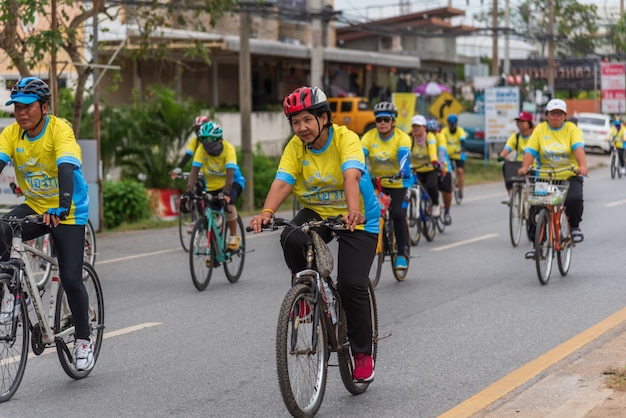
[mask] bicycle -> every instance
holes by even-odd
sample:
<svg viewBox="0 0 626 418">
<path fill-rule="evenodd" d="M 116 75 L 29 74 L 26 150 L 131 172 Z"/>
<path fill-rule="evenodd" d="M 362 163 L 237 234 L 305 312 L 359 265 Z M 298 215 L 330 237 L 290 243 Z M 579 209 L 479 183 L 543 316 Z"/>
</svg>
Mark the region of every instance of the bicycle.
<svg viewBox="0 0 626 418">
<path fill-rule="evenodd" d="M 89 375 L 93 368 L 86 370 L 76 370 L 73 361 L 73 356 L 68 346 L 74 339 L 74 326 L 66 295 L 58 277 L 58 260 L 24 243 L 22 239 L 22 225 L 30 223 L 42 224 L 42 215 L 30 215 L 23 218 L 12 218 L 1 220 L 10 224 L 14 231 L 9 261 L 0 262 L 0 299 L 13 298 L 12 311 L 1 312 L 9 318 L 0 323 L 0 402 L 8 401 L 16 392 L 23 378 L 29 351 L 29 339 L 34 355 L 40 355 L 48 347 L 54 345 L 62 367 L 66 374 L 74 379 L 81 379 Z M 89 317 L 93 347 L 94 365 L 97 361 L 101 348 L 104 326 L 104 311 L 103 296 L 100 281 L 94 269 L 88 262 L 83 262 L 83 280 L 89 299 Z M 53 275 L 49 289 L 37 286 L 28 253 L 33 253 L 50 263 L 53 269 Z M 50 297 L 49 302 L 44 303 L 43 296 L 48 290 Z"/>
<path fill-rule="evenodd" d="M 400 179 L 396 176 L 384 176 L 376 178 L 376 184 L 378 200 L 381 207 L 381 221 L 377 247 L 375 256 L 370 271 L 370 280 L 374 288 L 376 288 L 380 280 L 383 264 L 386 256 L 390 256 L 392 269 L 395 278 L 399 281 L 404 281 L 407 275 L 410 261 L 410 246 L 407 247 L 407 269 L 399 269 L 395 268 L 395 262 L 398 255 L 398 251 L 392 218 L 389 215 L 389 207 L 391 200 L 389 196 L 382 191 L 381 180 L 387 179 L 393 181 Z"/>
<path fill-rule="evenodd" d="M 410 241 L 412 246 L 418 246 L 422 233 L 429 242 L 434 239 L 437 229 L 438 217 L 432 216 L 433 203 L 431 198 L 424 186 L 419 180 L 415 171 L 414 172 L 416 180 L 410 189 L 410 198 L 408 208 L 408 220 Z M 423 165 L 415 168 L 427 167 L 431 165 Z"/>
<path fill-rule="evenodd" d="M 180 244 L 185 252 L 189 252 L 189 237 L 197 220 L 204 214 L 204 201 L 198 200 L 191 200 L 189 203 L 189 210 L 183 210 L 182 205 L 179 211 L 178 224 Z M 205 181 L 202 173 L 200 171 L 195 187 L 195 195 L 201 195 L 205 188 Z M 176 178 L 188 179 L 190 173 L 188 172 L 177 174 Z"/>
<path fill-rule="evenodd" d="M 554 252 L 556 252 L 559 271 L 562 276 L 567 275 L 571 262 L 572 250 L 575 244 L 571 236 L 569 222 L 565 213 L 564 203 L 569 187 L 569 182 L 565 180 L 554 180 L 554 175 L 561 172 L 570 171 L 575 171 L 573 167 L 545 170 L 531 169 L 535 174 L 547 174 L 549 178 L 526 177 L 526 183 L 529 189 L 529 204 L 533 206 L 540 206 L 541 208 L 536 216 L 535 249 L 535 260 L 537 275 L 540 283 L 544 285 L 548 283 L 551 274 Z"/>
<path fill-rule="evenodd" d="M 611 144 L 610 159 L 610 163 L 609 165 L 611 178 L 614 179 L 617 173 L 618 179 L 622 177 L 621 165 L 619 160 L 617 148 L 616 148 L 615 144 Z"/>
<path fill-rule="evenodd" d="M 34 268 L 33 275 L 38 286 L 41 287 L 49 280 L 52 269 L 51 264 L 44 259 L 29 251 L 28 255 L 34 260 L 31 264 Z M 84 260 L 93 266 L 95 265 L 96 257 L 96 234 L 89 219 L 85 227 L 85 235 Z M 39 250 L 49 256 L 54 257 L 55 255 L 52 241 L 49 234 L 45 234 L 32 240 L 27 241 L 26 244 Z M 23 195 L 21 189 L 15 183 L 11 182 L 10 187 L 13 193 L 18 197 Z"/>
<path fill-rule="evenodd" d="M 213 195 L 203 190 L 201 194 L 196 196 L 191 200 L 203 201 L 204 212 L 194 225 L 189 244 L 190 267 L 193 284 L 200 291 L 205 290 L 209 284 L 214 268 L 223 265 L 226 277 L 232 283 L 237 282 L 241 275 L 244 265 L 246 251 L 243 221 L 238 214 L 237 221 L 237 234 L 240 238 L 240 244 L 238 249 L 232 250 L 227 247 L 228 228 L 225 215 L 226 203 L 223 194 Z M 213 209 L 212 205 L 219 205 L 219 209 Z"/>
<path fill-rule="evenodd" d="M 452 169 L 450 170 L 451 174 L 452 191 L 454 198 L 455 201 L 457 205 L 460 205 L 462 201 L 462 197 L 460 193 L 459 194 L 458 183 L 457 174 L 456 172 L 457 168 L 455 163 L 452 164 Z"/>
<path fill-rule="evenodd" d="M 504 161 L 504 173 L 506 181 L 511 181 L 512 185 L 511 192 L 509 199 L 509 229 L 511 242 L 513 247 L 517 247 L 520 241 L 523 227 L 524 224 L 528 222 L 530 206 L 528 202 L 529 194 L 529 188 L 526 183 L 526 178 L 517 176 L 517 172 L 521 166 L 521 162 L 515 161 Z"/>
<path fill-rule="evenodd" d="M 276 230 L 280 227 L 288 226 L 301 230 L 310 236 L 312 240 L 306 251 L 307 267 L 293 276 L 292 285 L 282 301 L 278 317 L 276 335 L 276 357 L 278 381 L 283 400 L 290 413 L 294 416 L 309 417 L 315 415 L 321 406 L 325 390 L 330 352 L 337 353 L 338 366 L 344 386 L 350 393 L 357 395 L 365 392 L 371 382 L 354 382 L 353 377 L 354 364 L 347 332 L 346 315 L 335 283 L 330 276 L 333 269 L 333 257 L 328 247 L 315 230 L 321 227 L 327 227 L 332 230 L 344 229 L 343 218 L 339 216 L 320 220 L 313 220 L 298 226 L 292 222 L 281 218 L 273 218 L 269 224 L 263 226 L 263 230 Z M 372 358 L 376 361 L 378 342 L 378 318 L 376 300 L 372 284 L 368 282 L 368 287 L 372 327 Z"/>
<path fill-rule="evenodd" d="M 298 197 L 294 195 L 293 199 L 292 208 L 292 217 L 295 218 L 295 217 L 302 207 L 299 200 L 298 201 Z"/>
</svg>

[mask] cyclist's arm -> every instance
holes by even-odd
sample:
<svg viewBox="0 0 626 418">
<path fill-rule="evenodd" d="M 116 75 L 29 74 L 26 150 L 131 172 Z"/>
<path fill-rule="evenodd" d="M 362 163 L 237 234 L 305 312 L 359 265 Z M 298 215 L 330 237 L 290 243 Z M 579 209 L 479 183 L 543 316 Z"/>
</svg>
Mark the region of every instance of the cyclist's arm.
<svg viewBox="0 0 626 418">
<path fill-rule="evenodd" d="M 225 185 L 223 189 L 223 194 L 224 194 L 228 204 L 229 202 L 230 204 L 230 193 L 234 179 L 234 169 L 232 168 L 227 168 L 226 171 L 226 178 Z"/>
<path fill-rule="evenodd" d="M 0 161 L 0 173 L 2 172 L 5 167 L 7 163 L 1 160 Z"/>
<path fill-rule="evenodd" d="M 192 158 L 193 154 L 186 153 L 181 160 L 177 166 L 177 168 L 178 168 L 182 169 L 191 158 Z"/>
<path fill-rule="evenodd" d="M 263 224 L 267 224 L 272 216 L 292 192 L 293 186 L 285 181 L 276 178 L 272 183 L 264 203 L 263 209 L 260 215 Z M 251 227 L 258 233 L 261 229 L 261 225 L 251 223 Z"/>
<path fill-rule="evenodd" d="M 573 151 L 578 165 L 578 170 L 580 175 L 585 176 L 586 176 L 588 172 L 586 159 L 586 155 L 583 147 L 578 147 Z"/>
<path fill-rule="evenodd" d="M 198 179 L 199 173 L 201 167 L 199 166 L 193 165 L 195 166 L 192 166 L 188 180 L 187 187 L 187 192 L 191 192 L 195 189 L 195 185 Z"/>
<path fill-rule="evenodd" d="M 365 221 L 364 216 L 360 211 L 360 187 L 359 185 L 361 177 L 361 171 L 357 168 L 349 168 L 343 171 L 344 187 L 348 212 L 345 217 L 346 226 L 352 231 L 359 224 Z"/>
<path fill-rule="evenodd" d="M 530 152 L 525 152 L 522 163 L 522 167 L 518 170 L 518 174 L 521 175 L 525 175 L 528 171 L 532 164 L 535 158 L 534 157 Z"/>
</svg>

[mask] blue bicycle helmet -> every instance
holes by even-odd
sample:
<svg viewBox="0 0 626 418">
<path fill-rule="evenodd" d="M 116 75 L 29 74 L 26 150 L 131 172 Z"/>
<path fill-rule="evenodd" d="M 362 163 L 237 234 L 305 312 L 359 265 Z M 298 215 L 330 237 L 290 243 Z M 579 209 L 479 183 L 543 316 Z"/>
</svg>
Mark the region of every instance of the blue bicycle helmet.
<svg viewBox="0 0 626 418">
<path fill-rule="evenodd" d="M 432 132 L 436 132 L 439 128 L 438 123 L 433 119 L 428 119 L 426 123 L 426 127 L 427 131 Z"/>
<path fill-rule="evenodd" d="M 42 103 L 49 103 L 51 96 L 51 92 L 49 86 L 42 80 L 36 77 L 25 77 L 18 81 L 13 87 L 11 91 L 11 99 L 4 105 L 7 106 L 15 103 L 19 103 L 28 105 L 38 101 Z"/>
<path fill-rule="evenodd" d="M 447 122 L 450 123 L 456 123 L 458 120 L 458 118 L 456 114 L 450 114 L 447 118 Z"/>
</svg>

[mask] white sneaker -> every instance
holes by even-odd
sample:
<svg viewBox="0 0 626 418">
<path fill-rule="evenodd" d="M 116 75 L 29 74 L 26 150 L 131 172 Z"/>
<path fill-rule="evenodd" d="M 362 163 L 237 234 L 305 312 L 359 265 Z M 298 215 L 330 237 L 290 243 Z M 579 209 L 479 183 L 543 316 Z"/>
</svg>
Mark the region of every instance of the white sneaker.
<svg viewBox="0 0 626 418">
<path fill-rule="evenodd" d="M 74 364 L 77 370 L 80 371 L 88 370 L 92 368 L 94 363 L 93 350 L 93 346 L 92 342 L 87 340 L 81 339 L 76 339 L 75 342 L 73 357 L 74 357 Z"/>
<path fill-rule="evenodd" d="M 4 325 L 8 324 L 11 320 L 13 316 L 14 302 L 14 297 L 12 293 L 7 293 L 4 297 L 1 303 L 0 312 L 0 325 Z"/>
<path fill-rule="evenodd" d="M 626 167 L 622 167 L 621 169 L 620 167 L 620 172 L 622 175 L 626 174 Z"/>
<path fill-rule="evenodd" d="M 432 208 L 432 215 L 434 218 L 438 218 L 440 215 L 441 210 L 439 205 L 434 205 Z"/>
<path fill-rule="evenodd" d="M 234 235 L 230 235 L 228 239 L 228 241 L 227 245 L 228 249 L 234 251 L 239 249 L 240 245 L 240 239 L 238 236 Z"/>
</svg>

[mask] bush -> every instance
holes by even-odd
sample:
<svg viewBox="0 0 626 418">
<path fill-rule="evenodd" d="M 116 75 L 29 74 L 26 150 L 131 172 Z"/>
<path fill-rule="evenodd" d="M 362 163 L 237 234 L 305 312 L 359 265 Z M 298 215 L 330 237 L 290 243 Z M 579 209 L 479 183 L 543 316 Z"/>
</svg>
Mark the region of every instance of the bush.
<svg viewBox="0 0 626 418">
<path fill-rule="evenodd" d="M 259 208 L 263 207 L 266 196 L 274 179 L 277 170 L 280 157 L 272 157 L 264 155 L 259 146 L 257 146 L 257 150 L 253 155 L 254 179 L 254 207 Z M 243 175 L 246 179 L 250 178 L 245 171 L 245 169 L 242 165 L 242 157 L 241 150 L 237 149 L 237 160 Z M 250 187 L 248 183 L 246 187 Z"/>
<path fill-rule="evenodd" d="M 108 228 L 113 228 L 125 222 L 134 222 L 149 218 L 150 214 L 148 200 L 145 188 L 142 184 L 131 180 L 123 180 L 119 182 L 105 182 L 103 185 L 103 205 L 105 226 Z"/>
</svg>

